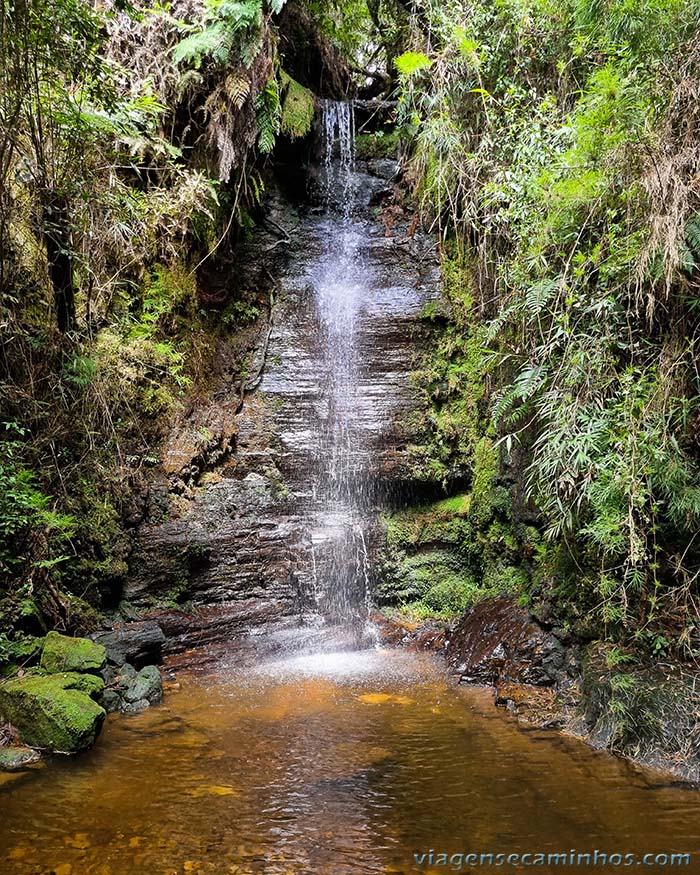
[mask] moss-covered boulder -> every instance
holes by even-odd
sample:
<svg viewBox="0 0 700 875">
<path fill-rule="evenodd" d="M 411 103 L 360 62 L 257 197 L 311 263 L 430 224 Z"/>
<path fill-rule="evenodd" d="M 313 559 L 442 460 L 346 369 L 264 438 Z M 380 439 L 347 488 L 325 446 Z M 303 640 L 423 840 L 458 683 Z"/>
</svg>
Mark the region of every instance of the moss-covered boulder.
<svg viewBox="0 0 700 875">
<path fill-rule="evenodd" d="M 84 638 L 74 638 L 51 631 L 46 637 L 41 658 L 41 668 L 50 673 L 72 672 L 87 673 L 98 673 L 105 667 L 107 656 L 104 646 Z"/>
<path fill-rule="evenodd" d="M 0 685 L 0 718 L 13 724 L 19 732 L 23 742 L 29 746 L 53 752 L 72 753 L 91 747 L 97 737 L 107 714 L 96 700 L 100 698 L 104 689 L 104 683 L 101 678 L 89 674 L 65 673 L 46 675 L 29 675 L 8 681 Z"/>
</svg>

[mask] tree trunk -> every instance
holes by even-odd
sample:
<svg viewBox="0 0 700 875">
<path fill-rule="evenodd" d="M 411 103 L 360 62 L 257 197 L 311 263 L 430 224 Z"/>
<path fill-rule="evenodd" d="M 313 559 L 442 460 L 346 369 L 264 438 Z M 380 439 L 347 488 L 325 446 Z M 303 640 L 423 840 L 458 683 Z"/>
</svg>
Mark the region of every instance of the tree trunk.
<svg viewBox="0 0 700 875">
<path fill-rule="evenodd" d="M 44 202 L 42 234 L 47 252 L 49 276 L 52 285 L 58 329 L 63 333 L 70 331 L 75 324 L 75 303 L 73 265 L 69 244 L 70 240 L 70 230 L 67 205 L 64 197 L 50 192 Z"/>
</svg>

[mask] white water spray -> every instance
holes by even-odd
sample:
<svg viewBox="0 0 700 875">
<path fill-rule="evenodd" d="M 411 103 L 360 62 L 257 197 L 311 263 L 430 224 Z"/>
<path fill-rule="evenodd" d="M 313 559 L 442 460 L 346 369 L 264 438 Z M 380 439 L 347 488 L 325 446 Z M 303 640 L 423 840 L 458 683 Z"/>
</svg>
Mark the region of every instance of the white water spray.
<svg viewBox="0 0 700 875">
<path fill-rule="evenodd" d="M 321 339 L 323 372 L 319 375 L 324 416 L 319 440 L 314 493 L 317 497 L 320 528 L 313 535 L 319 548 L 315 554 L 323 597 L 318 606 L 330 621 L 366 619 L 371 605 L 369 559 L 365 531 L 370 499 L 370 488 L 364 442 L 360 425 L 362 400 L 358 391 L 361 360 L 357 347 L 358 323 L 371 286 L 369 272 L 362 256 L 363 229 L 352 219 L 355 181 L 354 126 L 352 105 L 327 100 L 324 105 L 325 187 L 326 220 L 324 226 L 324 252 L 312 277 Z"/>
</svg>

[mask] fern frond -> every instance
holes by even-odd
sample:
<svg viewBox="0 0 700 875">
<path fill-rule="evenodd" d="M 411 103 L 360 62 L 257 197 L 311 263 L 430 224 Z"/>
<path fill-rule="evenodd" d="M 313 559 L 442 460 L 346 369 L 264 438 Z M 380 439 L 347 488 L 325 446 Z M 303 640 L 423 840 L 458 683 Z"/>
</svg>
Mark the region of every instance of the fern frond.
<svg viewBox="0 0 700 875">
<path fill-rule="evenodd" d="M 250 80 L 238 74 L 231 74 L 225 80 L 223 88 L 231 103 L 237 109 L 241 109 L 250 92 L 251 85 Z"/>
</svg>

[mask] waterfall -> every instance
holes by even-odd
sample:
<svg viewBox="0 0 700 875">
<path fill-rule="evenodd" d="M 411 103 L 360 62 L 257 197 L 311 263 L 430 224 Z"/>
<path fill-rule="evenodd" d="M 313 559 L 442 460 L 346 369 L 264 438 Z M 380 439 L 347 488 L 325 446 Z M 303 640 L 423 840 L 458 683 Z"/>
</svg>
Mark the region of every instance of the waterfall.
<svg viewBox="0 0 700 875">
<path fill-rule="evenodd" d="M 351 102 L 325 100 L 323 104 L 325 192 L 327 206 L 333 196 L 340 192 L 342 199 L 342 213 L 348 218 L 352 207 L 353 174 L 355 162 L 355 145 L 354 114 Z"/>
<path fill-rule="evenodd" d="M 321 346 L 321 372 L 319 376 L 321 425 L 316 455 L 314 492 L 318 501 L 316 529 L 312 534 L 315 555 L 324 559 L 319 564 L 319 609 L 330 621 L 366 619 L 371 603 L 365 526 L 369 508 L 369 484 L 362 437 L 362 399 L 358 390 L 361 362 L 356 343 L 357 328 L 369 290 L 369 271 L 362 257 L 363 228 L 352 219 L 354 183 L 354 131 L 353 112 L 351 103 L 326 101 L 323 108 L 325 163 L 324 195 L 326 214 L 324 225 L 324 250 L 312 278 Z"/>
</svg>

